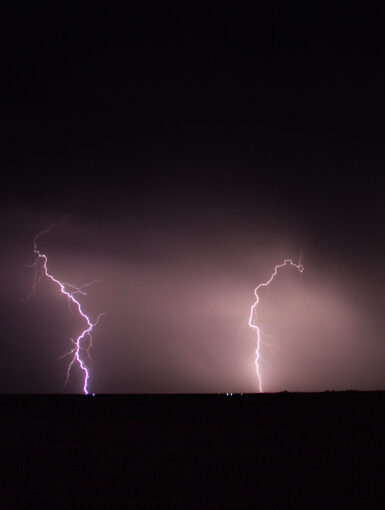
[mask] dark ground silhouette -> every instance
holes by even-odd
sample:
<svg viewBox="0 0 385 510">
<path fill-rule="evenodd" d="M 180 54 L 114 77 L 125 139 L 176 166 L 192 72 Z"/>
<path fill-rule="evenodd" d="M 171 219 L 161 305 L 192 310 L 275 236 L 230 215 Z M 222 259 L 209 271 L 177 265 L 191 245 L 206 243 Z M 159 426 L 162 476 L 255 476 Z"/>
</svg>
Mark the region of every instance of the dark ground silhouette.
<svg viewBox="0 0 385 510">
<path fill-rule="evenodd" d="M 33 506 L 56 508 L 232 508 L 383 508 L 385 503 L 384 480 L 385 469 L 384 412 L 385 392 L 327 392 L 318 394 L 224 395 L 170 395 L 59 396 L 37 395 L 1 397 L 2 415 L 0 434 L 1 478 L 0 500 L 2 508 L 29 508 Z"/>
</svg>

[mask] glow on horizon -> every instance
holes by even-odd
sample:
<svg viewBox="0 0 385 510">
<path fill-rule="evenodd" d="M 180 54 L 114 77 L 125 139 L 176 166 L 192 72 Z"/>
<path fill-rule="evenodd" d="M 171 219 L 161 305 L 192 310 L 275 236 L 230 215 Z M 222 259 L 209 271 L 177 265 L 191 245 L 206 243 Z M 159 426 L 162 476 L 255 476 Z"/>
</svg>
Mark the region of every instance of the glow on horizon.
<svg viewBox="0 0 385 510">
<path fill-rule="evenodd" d="M 291 259 L 285 259 L 283 263 L 276 265 L 273 272 L 270 277 L 266 282 L 260 284 L 255 288 L 254 293 L 256 297 L 256 300 L 251 307 L 250 312 L 248 323 L 250 328 L 255 331 L 257 340 L 257 345 L 255 359 L 256 370 L 258 381 L 259 392 L 263 394 L 262 379 L 260 369 L 260 365 L 261 355 L 260 351 L 261 343 L 261 332 L 260 328 L 254 321 L 256 317 L 256 308 L 260 300 L 258 292 L 261 288 L 269 285 L 273 280 L 278 273 L 279 269 L 285 266 L 290 265 L 297 269 L 297 270 L 302 273 L 304 269 L 304 267 L 299 260 L 298 264 L 294 263 Z"/>
</svg>

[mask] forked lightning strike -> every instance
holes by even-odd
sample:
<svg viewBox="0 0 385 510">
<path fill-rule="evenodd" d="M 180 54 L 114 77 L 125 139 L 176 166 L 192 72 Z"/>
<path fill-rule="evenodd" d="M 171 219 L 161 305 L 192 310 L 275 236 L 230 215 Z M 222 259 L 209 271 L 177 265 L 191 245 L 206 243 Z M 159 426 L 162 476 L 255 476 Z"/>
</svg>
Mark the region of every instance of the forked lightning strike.
<svg viewBox="0 0 385 510">
<path fill-rule="evenodd" d="M 71 356 L 71 360 L 68 366 L 66 377 L 66 384 L 70 376 L 70 371 L 76 362 L 84 374 L 83 391 L 84 394 L 88 394 L 88 390 L 89 372 L 87 366 L 81 357 L 81 351 L 87 352 L 87 357 L 92 346 L 92 338 L 91 333 L 94 327 L 98 324 L 99 320 L 103 313 L 99 314 L 95 322 L 91 322 L 90 318 L 84 312 L 80 303 L 74 296 L 77 294 L 86 295 L 85 289 L 98 280 L 83 284 L 79 287 L 69 283 L 61 282 L 48 272 L 47 264 L 48 260 L 47 255 L 39 250 L 37 245 L 38 239 L 59 224 L 53 224 L 38 234 L 34 239 L 33 250 L 35 257 L 35 262 L 28 267 L 35 267 L 35 273 L 34 280 L 31 292 L 26 296 L 25 300 L 29 299 L 36 291 L 37 283 L 45 276 L 53 282 L 59 287 L 62 294 L 67 297 L 69 304 L 73 304 L 86 323 L 86 327 L 75 340 L 71 339 L 74 345 L 72 349 L 62 357 Z M 88 347 L 81 345 L 87 337 L 88 339 Z M 39 275 L 39 266 L 41 270 Z"/>
<path fill-rule="evenodd" d="M 273 280 L 278 273 L 279 269 L 285 266 L 290 265 L 297 269 L 298 271 L 302 273 L 305 267 L 299 262 L 298 264 L 294 263 L 291 259 L 285 259 L 284 262 L 275 266 L 274 271 L 270 277 L 266 282 L 260 284 L 255 288 L 254 293 L 256 297 L 256 301 L 254 303 L 251 307 L 249 319 L 248 323 L 250 328 L 251 328 L 256 332 L 257 342 L 255 361 L 257 375 L 259 388 L 259 392 L 262 393 L 263 391 L 262 384 L 262 380 L 260 372 L 260 365 L 259 367 L 261 356 L 260 350 L 261 342 L 261 332 L 260 328 L 254 321 L 256 317 L 256 308 L 258 304 L 260 299 L 258 293 L 261 288 L 269 285 Z"/>
</svg>

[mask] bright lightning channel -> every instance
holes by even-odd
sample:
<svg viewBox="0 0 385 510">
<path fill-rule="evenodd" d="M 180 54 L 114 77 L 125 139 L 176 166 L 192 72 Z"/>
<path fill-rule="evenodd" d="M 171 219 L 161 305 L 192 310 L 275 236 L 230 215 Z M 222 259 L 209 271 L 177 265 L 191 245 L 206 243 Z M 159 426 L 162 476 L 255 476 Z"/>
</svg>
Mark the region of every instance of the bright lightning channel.
<svg viewBox="0 0 385 510">
<path fill-rule="evenodd" d="M 298 264 L 294 263 L 291 259 L 285 259 L 283 263 L 276 265 L 273 272 L 270 277 L 266 282 L 260 284 L 255 288 L 254 292 L 256 299 L 252 306 L 251 306 L 249 319 L 248 322 L 249 326 L 256 334 L 257 341 L 257 345 L 255 359 L 256 370 L 258 381 L 259 392 L 262 393 L 263 392 L 262 381 L 260 370 L 261 352 L 260 353 L 261 343 L 261 331 L 259 326 L 255 323 L 256 315 L 256 308 L 260 300 L 258 293 L 262 287 L 267 287 L 273 280 L 278 273 L 279 269 L 285 266 L 292 266 L 302 273 L 304 269 L 304 267 L 299 260 Z"/>
<path fill-rule="evenodd" d="M 90 351 L 92 347 L 92 337 L 91 333 L 93 329 L 99 322 L 100 318 L 104 313 L 99 314 L 95 322 L 92 322 L 88 316 L 83 310 L 82 306 L 75 296 L 76 294 L 87 295 L 85 289 L 98 280 L 93 280 L 92 282 L 86 283 L 78 287 L 72 284 L 61 282 L 48 272 L 47 264 L 49 259 L 46 254 L 41 252 L 38 248 L 38 242 L 39 238 L 48 233 L 54 227 L 59 224 L 53 224 L 35 236 L 33 244 L 33 250 L 35 257 L 35 262 L 28 267 L 35 267 L 35 274 L 32 289 L 24 300 L 27 300 L 35 294 L 37 284 L 44 276 L 53 282 L 59 287 L 60 291 L 76 308 L 80 316 L 84 319 L 86 326 L 76 339 L 71 339 L 74 346 L 69 352 L 65 353 L 62 357 L 71 356 L 66 375 L 66 383 L 69 381 L 71 369 L 77 363 L 83 373 L 83 394 L 88 395 L 89 374 L 89 370 L 85 362 L 81 356 L 81 351 L 85 351 L 88 357 L 90 357 Z M 89 346 L 85 347 L 82 344 L 87 337 Z"/>
</svg>

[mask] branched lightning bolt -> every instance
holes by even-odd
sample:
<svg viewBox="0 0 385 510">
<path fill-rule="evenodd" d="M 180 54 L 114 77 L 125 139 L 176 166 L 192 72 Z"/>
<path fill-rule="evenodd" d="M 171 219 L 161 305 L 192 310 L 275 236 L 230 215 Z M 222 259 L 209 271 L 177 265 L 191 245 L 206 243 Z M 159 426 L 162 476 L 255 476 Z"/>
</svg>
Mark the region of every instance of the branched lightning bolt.
<svg viewBox="0 0 385 510">
<path fill-rule="evenodd" d="M 70 371 L 76 362 L 84 374 L 83 391 L 84 394 L 88 394 L 89 371 L 85 362 L 81 356 L 81 351 L 85 351 L 89 357 L 89 353 L 92 346 L 92 337 L 91 333 L 93 329 L 99 322 L 100 318 L 104 313 L 99 314 L 95 322 L 92 322 L 86 313 L 84 312 L 80 303 L 75 297 L 76 294 L 87 295 L 84 289 L 88 288 L 91 284 L 101 280 L 94 280 L 79 287 L 69 283 L 61 282 L 48 272 L 47 264 L 48 260 L 47 255 L 38 249 L 38 242 L 39 238 L 48 233 L 54 227 L 59 224 L 53 224 L 35 236 L 33 244 L 33 250 L 35 257 L 35 262 L 27 267 L 35 267 L 35 273 L 32 288 L 30 292 L 23 300 L 28 300 L 36 291 L 37 284 L 44 276 L 53 282 L 60 288 L 60 292 L 67 298 L 70 305 L 73 304 L 86 323 L 86 327 L 76 339 L 71 339 L 74 346 L 69 352 L 65 353 L 62 357 L 70 356 L 71 358 L 67 369 L 66 378 L 66 384 L 70 376 Z M 88 338 L 88 343 L 87 347 L 81 344 Z"/>
<path fill-rule="evenodd" d="M 276 265 L 272 274 L 269 279 L 265 282 L 260 284 L 255 288 L 254 292 L 256 300 L 251 307 L 250 312 L 248 323 L 250 328 L 254 330 L 256 334 L 257 342 L 255 361 L 257 375 L 259 388 L 259 392 L 262 393 L 263 392 L 262 385 L 262 380 L 260 372 L 260 367 L 261 355 L 260 351 L 261 343 L 261 329 L 254 321 L 256 317 L 256 308 L 258 304 L 260 299 L 258 293 L 261 288 L 269 285 L 273 280 L 278 273 L 279 269 L 285 266 L 290 265 L 297 269 L 298 271 L 302 273 L 305 267 L 302 265 L 300 260 L 298 264 L 294 263 L 291 259 L 285 259 L 283 263 Z"/>
</svg>

